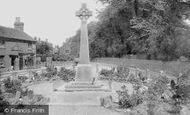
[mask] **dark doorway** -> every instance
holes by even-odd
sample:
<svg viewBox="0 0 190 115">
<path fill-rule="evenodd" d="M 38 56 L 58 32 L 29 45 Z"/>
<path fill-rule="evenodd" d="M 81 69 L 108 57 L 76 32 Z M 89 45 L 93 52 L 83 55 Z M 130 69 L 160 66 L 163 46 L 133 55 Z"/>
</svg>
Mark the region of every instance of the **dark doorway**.
<svg viewBox="0 0 190 115">
<path fill-rule="evenodd" d="M 19 70 L 23 70 L 24 61 L 23 60 L 23 56 L 21 54 L 19 57 Z"/>
<path fill-rule="evenodd" d="M 15 59 L 18 57 L 15 55 L 10 55 L 11 61 L 11 67 L 14 71 L 15 69 Z"/>
</svg>

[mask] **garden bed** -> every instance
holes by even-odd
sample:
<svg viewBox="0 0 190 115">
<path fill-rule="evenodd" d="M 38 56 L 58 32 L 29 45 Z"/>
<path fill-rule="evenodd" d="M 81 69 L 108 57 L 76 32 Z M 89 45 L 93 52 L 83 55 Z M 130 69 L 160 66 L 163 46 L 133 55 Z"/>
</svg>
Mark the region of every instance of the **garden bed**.
<svg viewBox="0 0 190 115">
<path fill-rule="evenodd" d="M 133 84 L 133 89 L 134 91 L 131 96 L 128 91 L 125 85 L 121 87 L 121 89 L 117 91 L 119 98 L 119 103 L 118 101 L 119 109 L 118 107 L 112 108 L 111 103 L 109 107 L 110 108 L 117 111 L 121 111 L 134 114 L 141 114 L 141 112 L 143 112 L 151 114 L 156 113 L 154 114 L 159 114 L 159 112 L 163 112 L 162 113 L 167 115 L 174 114 L 179 114 L 179 112 L 184 112 L 182 107 L 188 107 L 186 106 L 190 101 L 190 85 L 189 73 L 183 73 L 179 78 L 175 79 L 173 79 L 169 77 L 165 74 L 157 73 L 159 74 L 155 77 L 150 76 L 148 79 L 148 77 L 143 75 L 144 74 L 131 73 L 129 67 L 121 66 L 120 67 L 116 69 L 117 68 L 110 69 L 108 70 L 104 69 L 100 71 L 100 80 L 105 80 L 113 82 L 118 82 L 129 83 Z M 147 111 L 142 111 L 143 109 L 139 110 L 139 109 L 143 107 Z M 158 105 L 162 105 L 163 106 L 158 106 Z M 127 72 L 127 68 L 129 69 Z M 159 111 L 155 111 L 158 110 L 159 108 Z"/>
</svg>

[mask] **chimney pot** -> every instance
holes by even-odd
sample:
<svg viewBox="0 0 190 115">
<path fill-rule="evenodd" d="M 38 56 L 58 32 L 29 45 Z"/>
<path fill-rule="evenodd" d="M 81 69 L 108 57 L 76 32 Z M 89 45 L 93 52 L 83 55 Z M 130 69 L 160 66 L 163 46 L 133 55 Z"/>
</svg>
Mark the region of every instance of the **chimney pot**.
<svg viewBox="0 0 190 115">
<path fill-rule="evenodd" d="M 20 17 L 16 17 L 15 23 L 14 24 L 14 28 L 21 31 L 24 31 L 24 23 L 20 21 Z"/>
</svg>

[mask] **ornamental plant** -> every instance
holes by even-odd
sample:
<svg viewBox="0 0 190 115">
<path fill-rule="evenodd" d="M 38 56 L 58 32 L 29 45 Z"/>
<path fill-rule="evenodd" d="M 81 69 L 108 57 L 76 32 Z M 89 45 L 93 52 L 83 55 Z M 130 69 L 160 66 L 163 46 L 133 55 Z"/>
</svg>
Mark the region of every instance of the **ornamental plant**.
<svg viewBox="0 0 190 115">
<path fill-rule="evenodd" d="M 52 66 L 48 66 L 46 69 L 45 73 L 44 71 L 39 77 L 38 75 L 34 75 L 34 77 L 40 79 L 40 76 L 44 77 L 42 78 L 45 78 L 50 79 L 57 75 L 57 68 L 56 68 Z"/>
<path fill-rule="evenodd" d="M 23 83 L 29 78 L 26 76 L 22 76 L 24 75 L 20 76 L 19 74 L 18 79 L 19 80 Z"/>
<path fill-rule="evenodd" d="M 117 78 L 115 79 L 121 79 L 126 80 L 129 74 L 129 70 L 130 71 L 128 67 L 120 65 L 121 66 L 119 66 L 115 69 L 117 70 L 115 74 L 115 75 Z"/>
<path fill-rule="evenodd" d="M 119 103 L 118 103 L 120 108 L 124 109 L 131 108 L 138 106 L 140 104 L 142 104 L 143 100 L 142 94 L 137 91 L 137 93 L 134 93 L 131 95 L 128 94 L 128 91 L 125 86 L 122 86 L 121 90 L 117 91 L 117 92 L 119 99 Z"/>
<path fill-rule="evenodd" d="M 5 92 L 9 93 L 16 94 L 17 91 L 21 91 L 21 87 L 22 85 L 20 80 L 15 80 L 17 79 L 12 80 L 9 78 L 5 79 L 5 81 L 4 79 L 3 84 L 5 88 Z"/>
<path fill-rule="evenodd" d="M 67 81 L 73 81 L 75 77 L 76 72 L 72 70 L 68 69 L 67 69 L 64 67 L 63 66 L 59 72 L 58 72 L 57 76 L 59 76 L 62 80 Z"/>
<path fill-rule="evenodd" d="M 170 98 L 170 100 L 168 100 L 168 102 L 171 106 L 172 109 L 167 111 L 167 112 L 175 114 L 180 114 L 180 112 L 182 108 L 183 105 L 186 105 L 190 103 L 190 81 L 188 72 L 183 74 L 178 78 L 177 77 L 177 81 L 171 80 L 170 84 L 171 92 L 173 92 L 173 94 Z"/>
<path fill-rule="evenodd" d="M 159 75 L 161 76 L 157 76 L 159 77 L 153 79 L 148 85 L 147 88 L 148 86 L 148 90 L 144 93 L 143 98 L 143 102 L 144 100 L 147 104 L 146 103 L 147 107 L 147 114 L 150 115 L 154 115 L 155 113 L 155 107 L 161 104 L 162 103 L 163 103 L 162 95 L 164 94 L 165 90 L 167 90 L 168 85 L 169 83 L 169 79 L 165 76 Z"/>
<path fill-rule="evenodd" d="M 109 70 L 105 69 L 103 69 L 100 71 L 100 75 L 104 77 L 109 77 L 114 74 L 114 69 Z"/>
<path fill-rule="evenodd" d="M 0 88 L 0 113 L 3 113 L 5 108 L 7 108 L 9 104 L 10 103 L 5 100 L 2 92 Z"/>
</svg>

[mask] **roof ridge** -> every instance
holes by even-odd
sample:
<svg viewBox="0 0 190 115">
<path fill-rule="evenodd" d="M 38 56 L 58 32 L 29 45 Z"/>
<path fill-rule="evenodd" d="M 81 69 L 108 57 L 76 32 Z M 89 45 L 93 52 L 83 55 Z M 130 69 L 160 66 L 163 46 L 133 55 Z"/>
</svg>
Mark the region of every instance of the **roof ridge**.
<svg viewBox="0 0 190 115">
<path fill-rule="evenodd" d="M 18 30 L 14 28 L 2 26 L 0 24 L 0 37 L 11 38 L 12 39 L 16 39 L 28 41 L 35 41 L 32 37 L 25 32 L 23 31 Z"/>
</svg>

